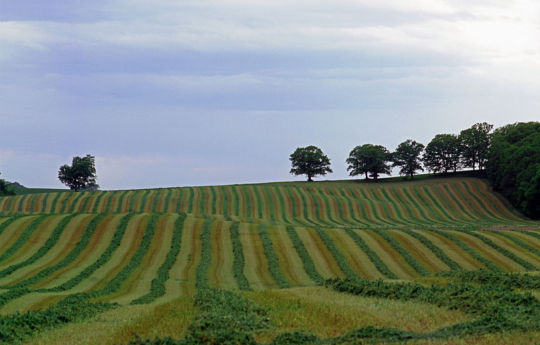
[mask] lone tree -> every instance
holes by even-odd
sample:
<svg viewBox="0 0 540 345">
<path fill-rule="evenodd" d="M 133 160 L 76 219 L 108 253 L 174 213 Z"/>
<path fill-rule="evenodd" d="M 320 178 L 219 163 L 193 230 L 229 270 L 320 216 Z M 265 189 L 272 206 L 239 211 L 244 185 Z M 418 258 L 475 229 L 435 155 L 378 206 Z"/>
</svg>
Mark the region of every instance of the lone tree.
<svg viewBox="0 0 540 345">
<path fill-rule="evenodd" d="M 446 173 L 452 170 L 456 172 L 460 165 L 460 142 L 457 136 L 452 134 L 437 134 L 426 147 L 423 159 L 424 165 L 428 170 L 437 173 Z"/>
<path fill-rule="evenodd" d="M 393 161 L 393 167 L 400 167 L 400 175 L 404 175 L 409 176 L 412 180 L 415 171 L 419 170 L 424 171 L 421 162 L 420 155 L 424 149 L 424 145 L 415 141 L 409 139 L 404 142 L 400 143 L 392 155 Z"/>
<path fill-rule="evenodd" d="M 84 157 L 74 157 L 72 161 L 72 166 L 64 165 L 60 167 L 58 176 L 60 181 L 72 190 L 77 191 L 84 189 L 96 189 L 99 187 L 96 183 L 95 157 L 88 154 Z"/>
<path fill-rule="evenodd" d="M 9 190 L 7 184 L 5 180 L 1 179 L 0 180 L 0 195 L 15 195 L 15 193 L 13 191 Z"/>
<path fill-rule="evenodd" d="M 466 167 L 471 167 L 474 171 L 477 165 L 480 170 L 484 168 L 488 157 L 488 151 L 491 137 L 489 133 L 493 128 L 493 125 L 492 125 L 485 122 L 474 124 L 471 128 L 461 131 L 459 137 L 462 149 L 462 153 L 463 165 Z"/>
<path fill-rule="evenodd" d="M 364 144 L 364 145 L 355 147 L 350 153 L 349 157 L 346 161 L 349 165 L 347 169 L 349 171 L 350 169 L 350 176 L 354 176 L 364 174 L 366 179 L 369 179 L 368 174 L 375 180 L 377 180 L 379 174 L 391 174 L 391 167 L 387 163 L 391 161 L 391 155 L 385 147 L 380 145 Z"/>
<path fill-rule="evenodd" d="M 317 175 L 325 175 L 333 172 L 330 166 L 330 159 L 323 153 L 321 149 L 315 146 L 306 146 L 308 147 L 298 148 L 290 155 L 290 159 L 292 166 L 290 173 L 296 175 L 307 175 L 309 182 L 313 181 L 312 178 Z"/>
</svg>

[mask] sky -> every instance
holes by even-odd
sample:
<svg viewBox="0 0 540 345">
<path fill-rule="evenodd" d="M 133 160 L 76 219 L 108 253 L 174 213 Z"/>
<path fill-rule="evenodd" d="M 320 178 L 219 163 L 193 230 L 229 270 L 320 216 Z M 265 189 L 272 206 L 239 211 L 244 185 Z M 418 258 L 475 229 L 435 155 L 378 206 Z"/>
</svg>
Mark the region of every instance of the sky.
<svg viewBox="0 0 540 345">
<path fill-rule="evenodd" d="M 540 2 L 536 0 L 292 0 L 46 0 L 0 0 L 0 177 L 31 187 L 63 187 L 57 178 L 59 166 L 71 163 L 72 156 L 95 155 L 98 181 L 102 189 L 117 189 L 266 182 L 304 179 L 290 174 L 289 156 L 298 146 L 317 145 L 330 157 L 334 173 L 318 179 L 349 179 L 345 160 L 353 147 L 367 143 L 383 145 L 391 151 L 408 138 L 427 144 L 437 133 L 457 133 L 479 121 L 499 126 L 520 121 L 540 121 Z"/>
</svg>

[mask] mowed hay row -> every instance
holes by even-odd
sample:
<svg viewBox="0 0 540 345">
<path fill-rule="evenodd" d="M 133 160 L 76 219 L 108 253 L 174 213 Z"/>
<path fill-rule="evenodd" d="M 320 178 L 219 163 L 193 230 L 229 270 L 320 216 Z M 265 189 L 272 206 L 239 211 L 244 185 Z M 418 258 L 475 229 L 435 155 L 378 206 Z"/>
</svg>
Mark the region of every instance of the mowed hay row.
<svg viewBox="0 0 540 345">
<path fill-rule="evenodd" d="M 377 184 L 352 182 L 324 182 L 319 184 L 293 183 L 172 188 L 122 191 L 61 192 L 13 196 L 0 198 L 0 214 L 63 213 L 123 213 L 127 212 L 168 213 L 183 212 L 200 216 L 213 215 L 229 220 L 233 217 L 243 222 L 278 223 L 299 226 L 331 227 L 344 226 L 364 228 L 375 227 L 452 227 L 479 226 L 490 227 L 507 225 L 538 226 L 538 222 L 533 222 L 524 218 L 488 186 L 486 181 L 478 178 L 456 178 L 423 181 L 401 182 L 390 182 Z"/>
</svg>

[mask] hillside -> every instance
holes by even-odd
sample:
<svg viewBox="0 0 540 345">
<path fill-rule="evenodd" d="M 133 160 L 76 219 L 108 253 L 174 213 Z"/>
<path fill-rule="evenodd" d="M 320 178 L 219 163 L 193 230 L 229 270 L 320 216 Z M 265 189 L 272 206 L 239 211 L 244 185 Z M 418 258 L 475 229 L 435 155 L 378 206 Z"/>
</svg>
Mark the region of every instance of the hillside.
<svg viewBox="0 0 540 345">
<path fill-rule="evenodd" d="M 480 178 L 447 178 L 412 182 L 395 182 L 380 184 L 349 182 L 291 183 L 177 188 L 82 193 L 62 192 L 22 195 L 0 198 L 0 314 L 7 315 L 17 312 L 47 308 L 75 293 L 99 301 L 117 302 L 124 305 L 160 306 L 194 294 L 201 285 L 232 290 L 259 290 L 314 287 L 329 278 L 348 277 L 395 279 L 417 279 L 448 270 L 537 271 L 540 266 L 540 223 L 528 220 L 514 210 Z"/>
</svg>

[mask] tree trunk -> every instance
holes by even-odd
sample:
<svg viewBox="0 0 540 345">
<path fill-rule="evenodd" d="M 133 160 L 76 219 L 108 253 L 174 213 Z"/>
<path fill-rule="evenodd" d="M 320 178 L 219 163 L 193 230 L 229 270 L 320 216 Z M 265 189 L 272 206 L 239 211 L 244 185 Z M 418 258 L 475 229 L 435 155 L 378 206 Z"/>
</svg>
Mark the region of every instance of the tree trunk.
<svg viewBox="0 0 540 345">
<path fill-rule="evenodd" d="M 368 180 L 369 179 L 368 174 L 366 171 L 365 175 L 365 179 Z"/>
<path fill-rule="evenodd" d="M 312 177 L 313 176 L 308 175 L 308 180 L 306 181 L 310 182 L 313 182 Z"/>
</svg>

